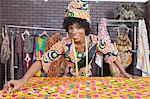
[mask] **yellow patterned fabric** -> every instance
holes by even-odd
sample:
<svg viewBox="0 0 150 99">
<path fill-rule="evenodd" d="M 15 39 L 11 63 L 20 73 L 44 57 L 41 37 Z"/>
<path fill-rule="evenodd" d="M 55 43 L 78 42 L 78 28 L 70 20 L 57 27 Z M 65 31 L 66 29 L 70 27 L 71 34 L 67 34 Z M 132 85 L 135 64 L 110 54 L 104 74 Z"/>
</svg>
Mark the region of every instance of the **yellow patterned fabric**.
<svg viewBox="0 0 150 99">
<path fill-rule="evenodd" d="M 71 77 L 56 77 L 44 78 L 36 77 L 31 79 L 24 85 L 24 86 L 20 88 L 20 90 L 16 92 L 11 94 L 6 92 L 0 91 L 0 99 L 150 99 L 150 77 L 143 77 L 135 79 L 130 79 L 118 77 Z"/>
<path fill-rule="evenodd" d="M 67 8 L 65 17 L 74 17 L 78 18 L 85 19 L 90 23 L 91 23 L 90 18 L 90 13 L 89 15 L 90 12 L 88 2 L 85 0 L 73 0 L 73 1 L 69 3 Z"/>
</svg>

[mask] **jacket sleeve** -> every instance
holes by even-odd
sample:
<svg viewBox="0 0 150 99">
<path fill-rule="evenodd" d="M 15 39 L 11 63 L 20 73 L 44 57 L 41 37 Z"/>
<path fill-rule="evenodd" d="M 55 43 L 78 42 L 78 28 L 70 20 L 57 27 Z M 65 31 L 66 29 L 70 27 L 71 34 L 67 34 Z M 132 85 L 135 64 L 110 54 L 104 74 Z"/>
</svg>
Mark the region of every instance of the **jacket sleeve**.
<svg viewBox="0 0 150 99">
<path fill-rule="evenodd" d="M 50 66 L 52 62 L 54 62 L 60 58 L 63 54 L 64 50 L 64 48 L 63 44 L 64 46 L 63 41 L 64 40 L 60 41 L 53 45 L 50 49 L 50 51 L 49 49 L 46 53 L 45 52 L 41 58 L 42 65 L 44 70 L 47 72 L 49 71 L 49 66 Z"/>
<path fill-rule="evenodd" d="M 100 38 L 97 45 L 98 49 L 98 51 L 102 52 L 104 55 L 104 60 L 108 63 L 110 64 L 114 62 L 117 58 L 118 54 L 114 47 L 114 45 L 112 43 L 108 42 L 104 39 L 102 39 Z"/>
<path fill-rule="evenodd" d="M 101 21 L 99 27 L 98 36 L 98 40 L 97 45 L 98 51 L 102 52 L 104 55 L 104 60 L 108 63 L 110 64 L 114 62 L 117 58 L 118 53 L 117 52 L 114 46 L 111 42 L 109 35 L 107 31 L 107 28 L 106 19 L 101 19 Z"/>
</svg>

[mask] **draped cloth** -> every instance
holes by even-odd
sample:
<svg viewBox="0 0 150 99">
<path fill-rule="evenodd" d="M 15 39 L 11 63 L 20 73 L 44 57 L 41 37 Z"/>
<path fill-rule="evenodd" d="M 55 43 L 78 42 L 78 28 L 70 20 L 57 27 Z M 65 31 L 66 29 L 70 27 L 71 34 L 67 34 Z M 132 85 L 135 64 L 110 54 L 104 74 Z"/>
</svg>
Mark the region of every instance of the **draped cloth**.
<svg viewBox="0 0 150 99">
<path fill-rule="evenodd" d="M 6 30 L 4 34 L 4 29 L 2 29 L 2 36 L 3 40 L 1 48 L 1 63 L 5 64 L 5 84 L 7 81 L 7 63 L 10 57 L 10 53 L 12 52 L 10 52 L 9 41 L 9 36 L 7 32 L 6 33 Z"/>
<path fill-rule="evenodd" d="M 6 64 L 10 57 L 10 52 L 9 41 L 9 37 L 7 33 L 5 35 L 3 31 L 2 36 L 3 40 L 1 48 L 1 63 L 2 63 Z"/>
<path fill-rule="evenodd" d="M 137 57 L 137 63 L 136 68 L 140 69 L 141 71 L 142 69 L 142 76 L 150 76 L 150 66 L 149 51 L 149 46 L 148 42 L 147 31 L 145 21 L 144 19 L 140 20 L 139 19 L 139 24 L 138 29 L 139 33 L 138 31 L 138 42 Z"/>
</svg>

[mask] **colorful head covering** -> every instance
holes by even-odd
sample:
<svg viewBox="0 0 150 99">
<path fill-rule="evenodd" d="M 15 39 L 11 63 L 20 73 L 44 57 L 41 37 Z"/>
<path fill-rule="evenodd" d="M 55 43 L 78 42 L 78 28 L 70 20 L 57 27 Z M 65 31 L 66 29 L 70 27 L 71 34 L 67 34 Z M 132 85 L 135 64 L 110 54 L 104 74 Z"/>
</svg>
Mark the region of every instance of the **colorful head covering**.
<svg viewBox="0 0 150 99">
<path fill-rule="evenodd" d="M 67 8 L 65 17 L 74 17 L 78 18 L 85 19 L 90 23 L 91 23 L 90 18 L 90 13 L 89 15 L 90 11 L 89 6 L 87 0 L 73 0 L 73 1 L 69 3 Z"/>
</svg>

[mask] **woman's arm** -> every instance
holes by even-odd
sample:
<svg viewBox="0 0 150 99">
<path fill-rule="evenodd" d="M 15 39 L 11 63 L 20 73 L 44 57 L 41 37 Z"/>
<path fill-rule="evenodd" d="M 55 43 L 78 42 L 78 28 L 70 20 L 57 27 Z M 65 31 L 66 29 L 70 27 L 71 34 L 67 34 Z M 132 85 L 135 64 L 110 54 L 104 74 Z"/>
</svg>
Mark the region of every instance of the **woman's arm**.
<svg viewBox="0 0 150 99">
<path fill-rule="evenodd" d="M 129 75 L 121 65 L 120 60 L 119 62 L 118 57 L 114 62 L 114 63 L 119 69 L 123 75 L 123 76 L 128 78 L 132 78 L 130 74 Z"/>
<path fill-rule="evenodd" d="M 10 92 L 13 92 L 17 90 L 25 84 L 30 78 L 34 76 L 36 72 L 38 72 L 41 68 L 41 61 L 35 61 L 37 62 L 33 63 L 29 69 L 24 76 L 24 77 L 18 80 L 11 80 L 6 83 L 3 88 L 3 90 Z"/>
<path fill-rule="evenodd" d="M 25 74 L 22 79 L 26 82 L 32 77 L 42 68 L 41 63 L 41 61 L 36 61 L 36 62 L 31 65 L 31 66 Z"/>
</svg>

